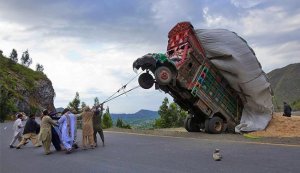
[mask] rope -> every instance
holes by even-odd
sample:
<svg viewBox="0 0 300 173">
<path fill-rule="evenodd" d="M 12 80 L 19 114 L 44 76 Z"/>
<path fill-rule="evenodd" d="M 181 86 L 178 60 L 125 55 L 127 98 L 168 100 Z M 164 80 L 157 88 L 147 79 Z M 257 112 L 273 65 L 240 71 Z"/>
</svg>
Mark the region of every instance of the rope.
<svg viewBox="0 0 300 173">
<path fill-rule="evenodd" d="M 138 87 L 134 87 L 134 88 L 124 92 L 124 93 L 119 95 L 115 97 L 114 96 L 122 90 L 124 90 L 130 82 L 131 82 L 138 76 L 142 73 L 142 71 L 139 73 L 131 79 L 124 85 L 120 88 L 113 94 L 104 101 L 103 100 L 102 104 L 107 102 L 115 98 L 117 98 L 117 97 L 126 93 L 133 90 L 134 89 Z"/>
<path fill-rule="evenodd" d="M 139 85 L 135 87 L 134 87 L 129 90 L 118 95 L 109 99 L 107 99 L 103 102 L 100 104 L 103 104 L 112 100 L 116 98 L 129 92 L 140 87 Z"/>
</svg>

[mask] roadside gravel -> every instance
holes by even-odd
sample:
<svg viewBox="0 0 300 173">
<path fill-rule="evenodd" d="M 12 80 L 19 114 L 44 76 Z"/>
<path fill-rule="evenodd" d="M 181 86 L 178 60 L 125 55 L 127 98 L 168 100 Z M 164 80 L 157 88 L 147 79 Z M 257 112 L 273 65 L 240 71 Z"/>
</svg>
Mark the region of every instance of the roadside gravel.
<svg viewBox="0 0 300 173">
<path fill-rule="evenodd" d="M 112 128 L 104 130 L 107 132 L 132 133 L 136 134 L 162 136 L 167 136 L 176 137 L 187 138 L 200 139 L 216 141 L 225 141 L 223 140 L 230 142 L 248 142 L 263 143 L 280 144 L 295 145 L 300 147 L 300 137 L 258 137 L 247 134 L 231 134 L 227 133 L 219 134 L 209 134 L 202 132 L 188 132 L 183 128 L 158 129 L 151 130 L 131 129 Z"/>
</svg>

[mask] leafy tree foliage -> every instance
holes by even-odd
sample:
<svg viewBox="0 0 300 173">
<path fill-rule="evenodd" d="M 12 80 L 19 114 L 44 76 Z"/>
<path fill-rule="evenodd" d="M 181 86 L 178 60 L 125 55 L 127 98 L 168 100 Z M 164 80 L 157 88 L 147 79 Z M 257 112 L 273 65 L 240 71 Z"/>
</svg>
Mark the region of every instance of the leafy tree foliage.
<svg viewBox="0 0 300 173">
<path fill-rule="evenodd" d="M 4 122 L 9 114 L 13 113 L 17 111 L 17 109 L 14 103 L 15 103 L 12 97 L 12 94 L 5 88 L 0 84 L 0 122 Z"/>
<path fill-rule="evenodd" d="M 76 92 L 75 98 L 69 103 L 68 108 L 71 109 L 73 108 L 77 113 L 80 112 L 79 107 L 80 101 L 79 94 L 80 93 Z"/>
<path fill-rule="evenodd" d="M 293 111 L 296 110 L 300 110 L 300 99 L 299 99 L 295 101 L 291 104 L 291 106 Z"/>
<path fill-rule="evenodd" d="M 12 62 L 17 63 L 18 61 L 18 55 L 16 50 L 14 49 L 13 49 L 10 55 L 10 60 L 12 60 Z"/>
<path fill-rule="evenodd" d="M 103 116 L 102 126 L 105 130 L 105 128 L 109 128 L 112 127 L 113 123 L 111 116 L 109 112 L 109 108 L 107 108 L 106 111 Z"/>
<path fill-rule="evenodd" d="M 122 119 L 118 118 L 117 120 L 116 127 L 122 128 L 131 129 L 131 126 L 128 124 L 124 123 Z"/>
<path fill-rule="evenodd" d="M 94 105 L 95 107 L 100 105 L 98 97 L 95 97 L 94 101 Z"/>
<path fill-rule="evenodd" d="M 32 59 L 31 59 L 29 54 L 27 49 L 25 52 L 23 52 L 21 59 L 21 64 L 27 67 L 29 67 L 31 65 L 32 61 Z"/>
<path fill-rule="evenodd" d="M 45 71 L 44 70 L 44 69 L 43 65 L 42 65 L 38 63 L 36 65 L 36 71 L 41 72 Z"/>
<path fill-rule="evenodd" d="M 154 127 L 159 128 L 182 127 L 183 125 L 184 120 L 188 113 L 182 109 L 175 103 L 174 102 L 169 104 L 168 98 L 165 98 L 162 103 L 162 104 L 159 109 L 158 113 L 160 116 L 160 118 L 156 119 L 154 126 Z"/>
<path fill-rule="evenodd" d="M 83 111 L 84 107 L 86 107 L 87 106 L 85 102 L 81 102 L 81 107 L 80 105 L 81 109 L 80 107 L 81 111 Z"/>
</svg>

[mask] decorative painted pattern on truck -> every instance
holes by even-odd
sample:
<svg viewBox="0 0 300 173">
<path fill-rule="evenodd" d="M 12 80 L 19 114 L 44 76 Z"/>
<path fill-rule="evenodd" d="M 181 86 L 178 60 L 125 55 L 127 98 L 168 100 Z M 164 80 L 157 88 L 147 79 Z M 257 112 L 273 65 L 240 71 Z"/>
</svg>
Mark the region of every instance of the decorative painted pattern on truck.
<svg viewBox="0 0 300 173">
<path fill-rule="evenodd" d="M 209 116 L 213 113 L 219 110 L 224 110 L 223 114 L 226 114 L 233 118 L 237 122 L 240 118 L 243 105 L 237 93 L 232 89 L 227 81 L 220 73 L 216 67 L 211 63 L 209 59 L 205 57 L 205 53 L 200 42 L 197 38 L 193 28 L 191 24 L 187 22 L 183 22 L 176 25 L 169 33 L 168 50 L 167 49 L 168 58 L 173 59 L 177 58 L 178 60 L 175 64 L 177 68 L 178 72 L 177 80 L 180 81 L 183 87 L 191 91 L 191 94 L 195 97 L 197 97 L 201 100 L 194 104 L 194 105 L 202 110 L 205 114 Z"/>
</svg>

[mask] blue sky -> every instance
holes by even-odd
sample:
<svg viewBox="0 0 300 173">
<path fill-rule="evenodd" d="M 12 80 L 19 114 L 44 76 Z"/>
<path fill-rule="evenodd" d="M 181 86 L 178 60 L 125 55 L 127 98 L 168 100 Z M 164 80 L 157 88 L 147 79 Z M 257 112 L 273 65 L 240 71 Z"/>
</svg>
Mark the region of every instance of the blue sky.
<svg viewBox="0 0 300 173">
<path fill-rule="evenodd" d="M 254 50 L 265 72 L 269 72 L 274 69 L 283 67 L 291 63 L 300 62 L 300 1 L 294 0 L 275 0 L 271 1 L 263 0 L 217 0 L 213 1 L 209 0 L 188 1 L 180 0 L 92 0 L 88 1 L 70 0 L 63 1 L 59 0 L 0 0 L 0 49 L 8 56 L 14 47 L 20 56 L 27 48 L 33 60 L 32 69 L 36 63 L 41 63 L 45 67 L 45 72 L 52 82 L 56 93 L 55 107 L 64 107 L 75 97 L 75 91 L 79 92 L 81 100 L 91 105 L 96 96 L 101 102 L 111 95 L 130 79 L 136 75 L 132 69 L 132 64 L 135 59 L 151 52 L 166 52 L 168 31 L 177 23 L 183 21 L 190 21 L 196 29 L 223 28 L 231 30 L 243 37 Z M 166 94 L 153 89 L 145 90 L 140 88 L 106 104 L 114 112 L 119 113 L 123 112 L 130 113 L 143 109 L 157 110 Z M 128 85 L 128 89 L 137 85 L 137 80 Z"/>
</svg>

